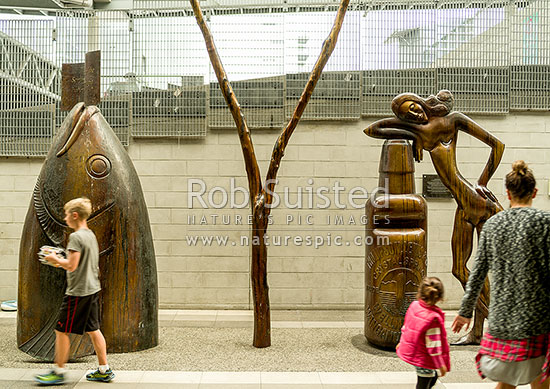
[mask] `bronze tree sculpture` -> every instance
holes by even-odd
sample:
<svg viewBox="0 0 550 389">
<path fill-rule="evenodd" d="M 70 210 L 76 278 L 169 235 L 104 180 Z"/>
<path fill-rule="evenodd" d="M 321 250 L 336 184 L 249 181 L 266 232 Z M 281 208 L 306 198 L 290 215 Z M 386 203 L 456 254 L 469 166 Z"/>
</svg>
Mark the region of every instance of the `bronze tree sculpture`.
<svg viewBox="0 0 550 389">
<path fill-rule="evenodd" d="M 367 127 L 364 132 L 371 137 L 387 139 L 407 139 L 412 141 L 415 159 L 420 162 L 424 149 L 429 152 L 436 171 L 442 182 L 451 192 L 457 204 L 451 243 L 453 262 L 452 273 L 465 287 L 469 274 L 467 264 L 472 252 L 474 228 L 479 234 L 486 220 L 503 209 L 494 195 L 486 186 L 500 163 L 505 145 L 467 116 L 458 112 L 451 112 L 453 104 L 453 96 L 449 91 L 443 90 L 436 95 L 425 99 L 409 92 L 396 96 L 392 102 L 392 109 L 396 117 L 379 120 Z M 462 131 L 478 139 L 492 148 L 489 158 L 476 184 L 472 184 L 463 177 L 458 168 L 456 160 L 456 146 L 459 131 Z M 483 323 L 488 314 L 489 296 L 489 283 L 486 279 L 476 310 L 474 325 L 470 332 L 455 344 L 476 344 L 480 342 L 483 330 Z"/>
<path fill-rule="evenodd" d="M 262 182 L 250 132 L 245 119 L 218 54 L 208 27 L 204 20 L 198 0 L 190 0 L 196 19 L 204 38 L 209 56 L 223 95 L 228 105 L 235 122 L 245 162 L 251 202 L 252 224 L 252 243 L 251 278 L 253 292 L 254 308 L 254 330 L 253 345 L 259 348 L 271 346 L 270 319 L 270 311 L 267 278 L 267 248 L 263 238 L 267 231 L 277 173 L 286 147 L 307 105 L 322 71 L 335 47 L 348 5 L 350 0 L 342 0 L 340 4 L 334 24 L 330 33 L 324 43 L 319 57 L 312 71 L 292 117 L 275 143 L 265 181 Z"/>
</svg>

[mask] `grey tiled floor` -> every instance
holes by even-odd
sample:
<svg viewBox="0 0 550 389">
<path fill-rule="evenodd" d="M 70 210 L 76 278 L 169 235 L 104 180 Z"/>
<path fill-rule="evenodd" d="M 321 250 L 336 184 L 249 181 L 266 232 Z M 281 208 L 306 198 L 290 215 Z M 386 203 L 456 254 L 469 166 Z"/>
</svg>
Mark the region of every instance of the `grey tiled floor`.
<svg viewBox="0 0 550 389">
<path fill-rule="evenodd" d="M 227 389 L 266 388 L 294 389 L 324 388 L 339 389 L 347 388 L 378 389 L 411 389 L 415 387 L 416 377 L 414 371 L 306 372 L 271 371 L 267 372 L 245 371 L 143 371 L 117 370 L 115 380 L 109 385 L 144 388 L 208 388 Z M 161 327 L 210 327 L 215 328 L 232 327 L 250 328 L 253 323 L 253 311 L 159 310 L 159 322 Z M 363 311 L 272 311 L 272 328 L 348 328 L 363 329 Z M 29 368 L 0 368 L 0 388 L 19 388 L 36 386 L 33 380 L 34 375 L 45 371 L 29 365 Z M 436 389 L 485 389 L 494 388 L 496 384 L 489 382 L 481 382 L 475 373 L 461 375 L 459 379 L 445 377 L 437 384 Z M 86 371 L 77 369 L 68 371 L 67 383 L 61 387 L 97 387 L 99 383 L 92 383 L 85 380 Z M 0 324 L 14 325 L 16 316 L 15 312 L 0 312 Z M 455 315 L 455 312 L 447 312 L 447 328 Z M 382 365 L 379 370 L 384 370 Z"/>
<path fill-rule="evenodd" d="M 411 389 L 415 387 L 416 377 L 414 372 L 269 372 L 194 372 L 172 371 L 116 371 L 116 378 L 108 385 L 118 387 L 163 388 L 168 387 L 204 389 L 208 388 L 225 389 L 236 388 L 265 389 L 269 388 L 332 389 L 348 388 L 375 389 Z M 30 369 L 0 369 L 0 388 L 10 388 L 35 387 L 33 376 L 41 371 Z M 101 384 L 86 381 L 85 377 L 86 371 L 74 371 L 67 372 L 67 383 L 61 387 L 81 388 L 86 387 L 97 387 Z M 494 383 L 446 383 L 438 382 L 435 389 L 487 389 L 496 387 Z M 519 388 L 528 388 L 528 386 L 520 386 Z"/>
</svg>

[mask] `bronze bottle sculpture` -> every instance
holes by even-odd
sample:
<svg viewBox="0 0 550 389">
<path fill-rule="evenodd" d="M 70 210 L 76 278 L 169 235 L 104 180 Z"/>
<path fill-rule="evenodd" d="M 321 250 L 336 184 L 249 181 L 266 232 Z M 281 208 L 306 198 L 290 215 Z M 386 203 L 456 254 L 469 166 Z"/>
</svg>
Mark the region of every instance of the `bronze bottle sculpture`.
<svg viewBox="0 0 550 389">
<path fill-rule="evenodd" d="M 93 210 L 87 224 L 97 237 L 100 253 L 99 265 L 101 286 L 100 298 L 101 310 L 101 330 L 105 336 L 109 352 L 130 352 L 155 347 L 158 343 L 158 292 L 155 254 L 147 210 L 139 179 L 128 154 L 97 107 L 80 102 L 74 106 L 61 126 L 39 174 L 25 221 L 20 247 L 19 264 L 17 331 L 18 348 L 39 359 L 53 360 L 55 338 L 54 329 L 66 284 L 65 270 L 40 264 L 37 254 L 42 245 L 65 246 L 70 230 L 64 222 L 63 204 L 74 198 L 84 196 L 91 200 Z M 92 354 L 93 350 L 89 336 L 71 335 L 70 358 Z"/>
<path fill-rule="evenodd" d="M 415 194 L 414 165 L 412 148 L 407 140 L 386 140 L 382 149 L 379 171 L 379 187 L 387 189 L 387 193 L 382 193 L 371 197 L 366 206 L 367 222 L 366 226 L 365 289 L 365 336 L 370 343 L 385 348 L 395 347 L 398 342 L 406 311 L 411 302 L 415 300 L 417 291 L 421 281 L 426 276 L 427 218 L 426 202 L 422 196 Z"/>
<path fill-rule="evenodd" d="M 453 96 L 449 91 L 443 90 L 436 95 L 425 99 L 410 93 L 398 95 L 392 100 L 392 110 L 396 117 L 383 119 L 375 122 L 364 130 L 365 134 L 376 138 L 389 139 L 407 139 L 413 142 L 414 159 L 421 161 L 423 149 L 429 152 L 436 171 L 442 182 L 451 192 L 457 204 L 451 243 L 453 262 L 452 273 L 464 287 L 468 279 L 469 271 L 466 265 L 471 255 L 474 230 L 479 234 L 486 220 L 503 209 L 494 195 L 486 186 L 500 163 L 505 145 L 467 116 L 458 112 L 451 112 L 453 104 Z M 456 146 L 459 131 L 462 131 L 478 139 L 491 147 L 490 157 L 476 184 L 472 184 L 463 177 L 458 168 L 456 160 Z M 489 294 L 489 284 L 487 279 L 477 306 L 472 331 L 454 344 L 479 344 L 483 330 L 483 323 L 488 314 Z"/>
</svg>

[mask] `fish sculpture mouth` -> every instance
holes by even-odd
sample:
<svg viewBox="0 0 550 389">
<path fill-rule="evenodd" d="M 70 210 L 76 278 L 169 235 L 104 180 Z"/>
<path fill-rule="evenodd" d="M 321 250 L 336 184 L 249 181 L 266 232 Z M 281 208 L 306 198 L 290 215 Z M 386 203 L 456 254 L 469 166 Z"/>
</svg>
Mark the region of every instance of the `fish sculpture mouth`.
<svg viewBox="0 0 550 389">
<path fill-rule="evenodd" d="M 99 112 L 99 109 L 95 106 L 90 106 L 86 107 L 84 103 L 79 103 L 73 108 L 74 114 L 72 121 L 71 130 L 69 135 L 65 143 L 57 153 L 56 156 L 60 157 L 65 154 L 76 141 L 81 133 L 85 126 L 92 116 Z"/>
<path fill-rule="evenodd" d="M 63 215 L 59 215 L 52 210 L 45 197 L 44 186 L 45 182 L 44 177 L 39 176 L 33 192 L 33 201 L 39 223 L 47 237 L 55 244 L 58 245 L 62 243 L 65 233 L 68 227 L 63 218 Z M 86 106 L 83 102 L 79 102 L 72 109 L 67 123 L 59 130 L 65 134 L 66 140 L 54 155 L 58 158 L 65 155 L 78 139 L 91 118 L 96 114 L 100 112 L 96 106 Z M 109 159 L 101 155 L 92 155 L 87 162 L 86 168 L 92 179 L 100 179 L 105 177 L 111 172 L 111 165 Z M 92 222 L 113 208 L 115 201 L 109 201 L 89 216 L 88 222 Z"/>
</svg>

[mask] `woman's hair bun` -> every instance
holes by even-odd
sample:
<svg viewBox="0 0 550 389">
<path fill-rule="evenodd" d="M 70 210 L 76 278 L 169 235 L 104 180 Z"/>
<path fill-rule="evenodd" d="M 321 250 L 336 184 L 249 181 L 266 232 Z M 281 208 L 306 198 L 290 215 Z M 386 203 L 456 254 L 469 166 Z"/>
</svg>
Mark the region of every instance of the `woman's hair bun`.
<svg viewBox="0 0 550 389">
<path fill-rule="evenodd" d="M 453 97 L 452 93 L 448 90 L 440 90 L 436 97 L 441 101 L 444 102 L 453 102 Z"/>
<path fill-rule="evenodd" d="M 522 176 L 526 174 L 528 167 L 528 165 L 522 160 L 516 160 L 512 165 L 512 170 L 516 173 Z"/>
</svg>

